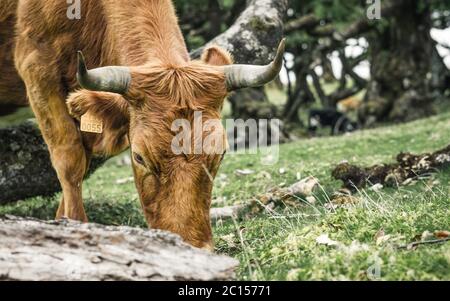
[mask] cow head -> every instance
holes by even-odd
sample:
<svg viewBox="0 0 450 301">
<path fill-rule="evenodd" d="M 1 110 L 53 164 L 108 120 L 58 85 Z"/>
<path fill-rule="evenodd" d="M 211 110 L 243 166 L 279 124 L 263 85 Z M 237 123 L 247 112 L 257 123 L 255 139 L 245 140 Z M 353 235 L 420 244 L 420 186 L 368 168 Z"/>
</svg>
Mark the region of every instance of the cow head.
<svg viewBox="0 0 450 301">
<path fill-rule="evenodd" d="M 225 153 L 226 143 L 216 143 L 224 140 L 225 136 L 220 122 L 210 123 L 215 125 L 207 129 L 203 126 L 199 132 L 195 129 L 196 125 L 204 125 L 213 120 L 220 120 L 220 112 L 225 98 L 229 92 L 240 88 L 261 86 L 273 80 L 278 74 L 282 66 L 284 47 L 284 40 L 280 45 L 275 61 L 266 66 L 240 65 L 233 65 L 229 55 L 218 47 L 211 47 L 206 49 L 200 61 L 190 61 L 183 65 L 172 65 L 157 59 L 146 65 L 135 67 L 106 67 L 90 70 L 86 68 L 83 56 L 79 52 L 78 80 L 81 86 L 95 94 L 97 99 L 101 99 L 101 93 L 105 94 L 102 100 L 98 101 L 99 106 L 108 107 L 104 100 L 113 95 L 120 98 L 121 108 L 115 111 L 124 113 L 122 120 L 127 122 L 128 138 L 131 150 L 135 182 L 148 224 L 153 228 L 167 230 L 181 235 L 185 241 L 197 247 L 212 249 L 212 238 L 209 214 L 213 181 Z M 182 139 L 182 152 L 177 151 L 173 144 L 185 124 L 190 128 L 189 135 Z M 212 149 L 206 150 L 210 145 L 198 144 L 199 140 L 215 141 Z M 100 111 L 91 100 L 89 110 Z M 70 106 L 75 107 L 80 105 L 74 97 Z M 114 114 L 113 109 L 109 109 L 110 114 Z"/>
</svg>

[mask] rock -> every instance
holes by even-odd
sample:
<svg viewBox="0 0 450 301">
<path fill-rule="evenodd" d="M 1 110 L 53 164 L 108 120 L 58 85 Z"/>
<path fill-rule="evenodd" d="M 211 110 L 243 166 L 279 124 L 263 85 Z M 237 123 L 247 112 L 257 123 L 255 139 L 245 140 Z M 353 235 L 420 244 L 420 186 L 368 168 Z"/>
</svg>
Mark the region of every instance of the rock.
<svg viewBox="0 0 450 301">
<path fill-rule="evenodd" d="M 320 245 L 333 246 L 338 246 L 339 244 L 338 242 L 330 239 L 328 234 L 322 234 L 316 238 L 316 243 Z"/>
<path fill-rule="evenodd" d="M 235 171 L 235 174 L 238 176 L 246 176 L 251 175 L 255 173 L 255 171 L 248 169 L 242 169 L 244 170 L 239 169 Z"/>
<path fill-rule="evenodd" d="M 382 184 L 378 183 L 369 188 L 371 190 L 375 192 L 377 192 L 381 191 L 384 187 Z"/>
<path fill-rule="evenodd" d="M 310 204 L 314 204 L 318 201 L 317 200 L 314 196 L 308 196 L 307 198 L 306 196 L 306 201 Z"/>
<path fill-rule="evenodd" d="M 207 251 L 194 248 L 183 242 L 179 236 L 167 232 L 124 227 L 114 227 L 80 223 L 66 220 L 53 222 L 46 222 L 35 220 L 10 217 L 0 219 L 0 279 L 5 280 L 39 281 L 43 280 L 58 281 L 71 281 L 82 280 L 86 281 L 123 280 L 199 280 L 203 281 L 220 280 L 232 280 L 235 276 L 234 271 L 238 264 L 237 260 L 224 256 L 213 254 Z"/>
<path fill-rule="evenodd" d="M 0 204 L 4 204 L 39 195 L 44 196 L 52 195 L 60 190 L 60 185 L 55 172 L 51 164 L 48 149 L 36 124 L 32 122 L 27 122 L 23 124 L 12 128 L 0 129 Z M 90 166 L 89 175 L 104 163 L 107 158 L 94 158 Z"/>
<path fill-rule="evenodd" d="M 292 195 L 302 196 L 306 197 L 311 196 L 314 192 L 314 191 L 320 184 L 318 179 L 314 177 L 310 177 L 306 178 L 290 186 L 287 190 L 288 193 Z"/>
<path fill-rule="evenodd" d="M 127 177 L 129 178 L 124 178 L 116 180 L 116 184 L 121 185 L 122 185 L 134 182 L 134 177 Z"/>
</svg>

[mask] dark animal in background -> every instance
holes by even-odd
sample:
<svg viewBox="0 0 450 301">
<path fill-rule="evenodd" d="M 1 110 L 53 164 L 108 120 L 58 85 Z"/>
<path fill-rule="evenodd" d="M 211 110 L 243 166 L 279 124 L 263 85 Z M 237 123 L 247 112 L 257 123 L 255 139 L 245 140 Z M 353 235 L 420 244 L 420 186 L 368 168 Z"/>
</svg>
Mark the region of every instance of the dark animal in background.
<svg viewBox="0 0 450 301">
<path fill-rule="evenodd" d="M 310 133 L 316 133 L 319 128 L 331 127 L 331 135 L 337 135 L 352 132 L 358 129 L 358 124 L 350 120 L 345 114 L 333 109 L 314 109 L 310 110 L 308 120 L 308 128 Z"/>
</svg>

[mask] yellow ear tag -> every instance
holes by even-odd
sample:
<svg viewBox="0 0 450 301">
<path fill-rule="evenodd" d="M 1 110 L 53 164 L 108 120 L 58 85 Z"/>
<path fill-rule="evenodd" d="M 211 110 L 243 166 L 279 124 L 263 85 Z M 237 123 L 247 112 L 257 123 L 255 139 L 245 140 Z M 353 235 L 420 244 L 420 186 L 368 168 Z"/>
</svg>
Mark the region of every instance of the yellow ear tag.
<svg viewBox="0 0 450 301">
<path fill-rule="evenodd" d="M 102 120 L 101 120 L 88 112 L 81 117 L 81 124 L 80 128 L 82 132 L 95 133 L 99 134 L 103 133 L 103 124 Z"/>
</svg>

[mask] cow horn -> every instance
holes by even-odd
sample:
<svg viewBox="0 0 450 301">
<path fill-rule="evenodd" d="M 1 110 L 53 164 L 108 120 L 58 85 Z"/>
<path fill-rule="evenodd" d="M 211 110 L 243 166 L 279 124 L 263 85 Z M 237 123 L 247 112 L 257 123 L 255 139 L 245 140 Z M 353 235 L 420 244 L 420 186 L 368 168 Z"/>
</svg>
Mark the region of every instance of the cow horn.
<svg viewBox="0 0 450 301">
<path fill-rule="evenodd" d="M 77 78 L 81 87 L 88 90 L 108 92 L 121 94 L 125 94 L 128 90 L 131 80 L 131 74 L 128 67 L 112 66 L 99 68 L 88 70 L 85 61 L 82 51 L 78 51 L 78 67 Z"/>
<path fill-rule="evenodd" d="M 276 78 L 282 69 L 286 41 L 284 38 L 279 45 L 276 56 L 273 62 L 266 66 L 244 65 L 235 65 L 225 66 L 225 72 L 228 91 L 231 91 L 243 88 L 252 87 L 260 87 L 270 82 Z"/>
</svg>

